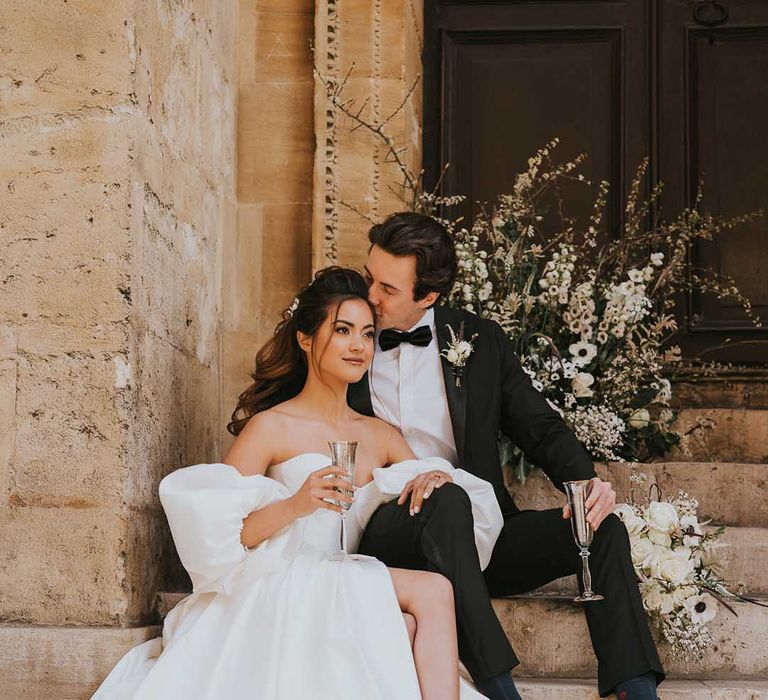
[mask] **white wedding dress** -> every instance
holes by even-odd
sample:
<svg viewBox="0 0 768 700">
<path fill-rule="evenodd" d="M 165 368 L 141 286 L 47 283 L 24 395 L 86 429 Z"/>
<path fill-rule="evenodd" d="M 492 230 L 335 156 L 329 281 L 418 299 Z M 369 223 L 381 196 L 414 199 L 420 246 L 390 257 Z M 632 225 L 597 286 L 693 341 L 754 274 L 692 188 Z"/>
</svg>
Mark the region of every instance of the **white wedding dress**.
<svg viewBox="0 0 768 700">
<path fill-rule="evenodd" d="M 242 476 L 234 467 L 223 464 L 202 464 L 177 470 L 163 479 L 158 490 L 181 561 L 192 578 L 193 592 L 166 616 L 162 636 L 134 647 L 120 660 L 93 696 L 93 700 L 305 700 L 417 700 L 421 698 L 410 642 L 387 567 L 369 556 L 349 561 L 329 561 L 329 555 L 338 551 L 339 515 L 323 508 L 295 521 L 252 550 L 239 542 L 243 518 L 252 511 L 296 493 L 311 472 L 330 464 L 330 458 L 318 453 L 303 453 L 270 468 L 266 475 Z M 400 493 L 404 484 L 417 473 L 432 469 L 450 471 L 454 479 L 470 496 L 475 523 L 475 537 L 482 566 L 486 567 L 503 521 L 491 485 L 439 458 L 403 462 L 374 471 L 374 480 L 358 490 L 347 517 L 350 552 L 355 550 L 365 524 L 378 506 Z M 484 697 L 461 679 L 461 700 L 479 700 Z"/>
</svg>

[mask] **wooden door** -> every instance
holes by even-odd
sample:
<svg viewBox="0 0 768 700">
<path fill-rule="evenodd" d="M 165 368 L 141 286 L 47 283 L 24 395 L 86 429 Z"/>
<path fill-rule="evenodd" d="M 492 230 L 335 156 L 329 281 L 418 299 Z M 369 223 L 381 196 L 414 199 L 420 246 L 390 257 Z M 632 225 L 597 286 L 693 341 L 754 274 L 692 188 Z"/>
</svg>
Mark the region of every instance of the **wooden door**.
<svg viewBox="0 0 768 700">
<path fill-rule="evenodd" d="M 660 179 L 665 183 L 662 210 L 670 217 L 692 202 L 700 172 L 706 174 L 704 206 L 715 214 L 730 215 L 768 206 L 768 4 L 760 0 L 724 0 L 720 3 L 696 0 L 541 0 L 482 2 L 448 0 L 425 1 L 424 156 L 428 179 L 435 180 L 443 162 L 452 164 L 445 179 L 445 192 L 466 194 L 470 201 L 493 201 L 499 193 L 511 191 L 514 174 L 525 169 L 528 156 L 554 136 L 561 137 L 560 157 L 568 159 L 585 150 L 591 157 L 584 173 L 593 181 L 608 180 L 612 192 L 606 226 L 614 234 L 621 229 L 622 200 L 637 165 L 645 155 L 650 159 L 648 187 Z M 705 358 L 752 363 L 768 360 L 768 345 L 751 342 L 768 338 L 766 330 L 754 330 L 734 303 L 685 295 L 680 304 L 681 331 L 677 340 L 688 357 L 732 338 L 732 346 L 705 354 Z M 729 276 L 750 296 L 768 328 L 768 226 L 765 219 L 742 227 L 722 242 L 693 249 L 692 265 L 704 263 Z M 587 216 L 592 199 L 577 189 L 563 193 L 573 201 L 572 215 Z M 471 218 L 471 204 L 461 213 Z"/>
</svg>

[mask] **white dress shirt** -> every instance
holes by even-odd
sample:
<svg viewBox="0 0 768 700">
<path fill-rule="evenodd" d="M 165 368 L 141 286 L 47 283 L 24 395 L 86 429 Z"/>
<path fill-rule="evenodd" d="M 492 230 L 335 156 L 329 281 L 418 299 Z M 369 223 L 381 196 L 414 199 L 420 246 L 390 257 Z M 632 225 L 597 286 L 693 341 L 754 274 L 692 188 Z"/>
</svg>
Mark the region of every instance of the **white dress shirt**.
<svg viewBox="0 0 768 700">
<path fill-rule="evenodd" d="M 427 347 L 418 347 L 406 342 L 388 351 L 382 351 L 378 344 L 379 330 L 376 334 L 376 347 L 369 377 L 372 408 L 376 417 L 388 422 L 400 430 L 418 459 L 423 459 L 434 456 L 442 457 L 458 468 L 458 459 L 448 407 L 434 318 L 434 310 L 430 308 L 408 332 L 427 324 L 432 332 L 432 340 Z"/>
</svg>

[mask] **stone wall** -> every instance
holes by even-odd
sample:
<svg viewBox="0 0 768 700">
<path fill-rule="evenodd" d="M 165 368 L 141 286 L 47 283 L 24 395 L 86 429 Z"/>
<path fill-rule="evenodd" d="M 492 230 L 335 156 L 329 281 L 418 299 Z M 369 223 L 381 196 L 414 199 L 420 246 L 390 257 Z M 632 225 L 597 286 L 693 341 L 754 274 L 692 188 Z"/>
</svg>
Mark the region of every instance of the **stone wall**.
<svg viewBox="0 0 768 700">
<path fill-rule="evenodd" d="M 37 3 L 27 0 L 7 0 L 0 11 L 3 68 L 0 72 L 0 228 L 2 251 L 0 309 L 0 620 L 44 624 L 127 624 L 143 621 L 151 614 L 167 542 L 156 493 L 160 477 L 180 465 L 217 458 L 221 448 L 218 429 L 220 365 L 221 253 L 224 231 L 234 226 L 235 56 L 237 9 L 233 2 L 182 1 Z"/>
</svg>

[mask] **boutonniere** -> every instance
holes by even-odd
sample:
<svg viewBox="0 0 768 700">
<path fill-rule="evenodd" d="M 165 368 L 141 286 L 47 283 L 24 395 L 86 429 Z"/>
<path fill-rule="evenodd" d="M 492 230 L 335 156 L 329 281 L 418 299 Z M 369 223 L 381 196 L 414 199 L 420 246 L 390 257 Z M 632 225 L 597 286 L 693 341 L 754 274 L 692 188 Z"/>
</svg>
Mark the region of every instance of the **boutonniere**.
<svg viewBox="0 0 768 700">
<path fill-rule="evenodd" d="M 473 351 L 474 347 L 473 342 L 477 337 L 477 333 L 473 334 L 469 340 L 464 339 L 464 321 L 460 324 L 458 336 L 454 331 L 450 324 L 446 324 L 452 340 L 440 354 L 451 364 L 456 387 L 461 387 L 461 382 L 467 360 Z"/>
</svg>

